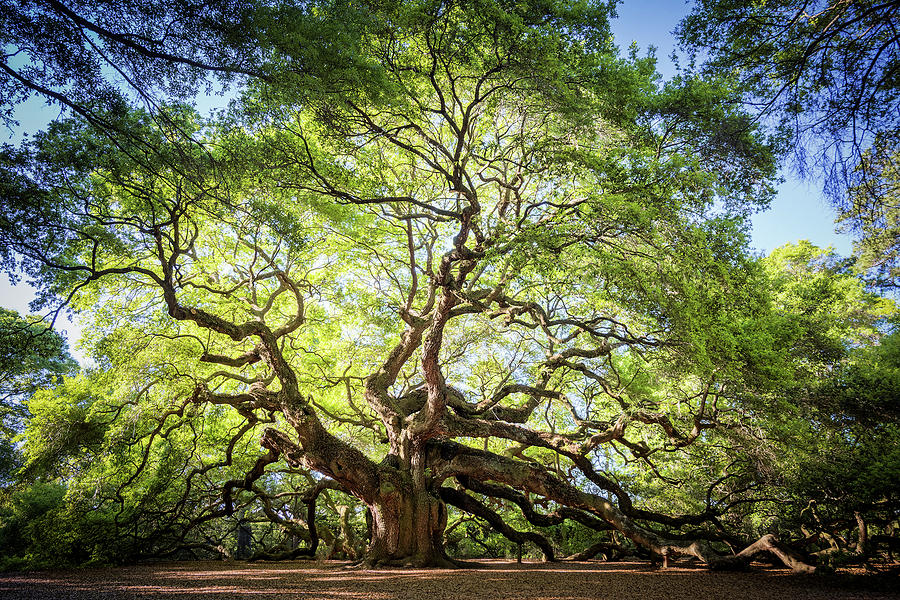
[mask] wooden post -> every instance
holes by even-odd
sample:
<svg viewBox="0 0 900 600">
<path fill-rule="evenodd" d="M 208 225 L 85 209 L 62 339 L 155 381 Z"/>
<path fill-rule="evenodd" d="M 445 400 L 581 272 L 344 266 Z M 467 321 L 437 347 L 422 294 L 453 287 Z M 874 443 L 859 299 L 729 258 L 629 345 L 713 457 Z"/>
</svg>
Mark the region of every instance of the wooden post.
<svg viewBox="0 0 900 600">
<path fill-rule="evenodd" d="M 517 546 L 517 563 L 521 564 L 522 562 L 522 544 L 520 541 Z"/>
</svg>

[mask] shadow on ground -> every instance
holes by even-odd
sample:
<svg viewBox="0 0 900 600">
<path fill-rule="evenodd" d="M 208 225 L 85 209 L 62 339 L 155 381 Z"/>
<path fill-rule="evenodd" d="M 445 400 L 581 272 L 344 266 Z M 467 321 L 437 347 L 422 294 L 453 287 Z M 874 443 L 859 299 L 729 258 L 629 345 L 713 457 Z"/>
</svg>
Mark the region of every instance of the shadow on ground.
<svg viewBox="0 0 900 600">
<path fill-rule="evenodd" d="M 454 570 L 367 570 L 347 568 L 343 563 L 314 564 L 307 562 L 271 563 L 231 563 L 213 562 L 163 563 L 105 569 L 0 574 L 0 598 L 7 600 L 64 598 L 79 599 L 130 598 L 195 600 L 242 599 L 390 600 L 397 599 L 448 600 L 651 600 L 657 598 L 668 600 L 736 600 L 877 599 L 900 598 L 900 579 L 891 582 L 843 578 L 793 575 L 784 570 L 766 570 L 743 573 L 711 573 L 702 568 L 682 566 L 662 571 L 643 563 L 511 563 L 503 561 L 480 561 L 482 568 Z"/>
</svg>

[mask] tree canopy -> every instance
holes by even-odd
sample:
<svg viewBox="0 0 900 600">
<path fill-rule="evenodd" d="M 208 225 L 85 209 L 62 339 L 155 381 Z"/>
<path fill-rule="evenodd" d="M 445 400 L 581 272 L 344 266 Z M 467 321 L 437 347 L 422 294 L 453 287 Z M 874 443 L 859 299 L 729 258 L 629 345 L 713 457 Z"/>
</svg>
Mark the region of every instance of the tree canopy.
<svg viewBox="0 0 900 600">
<path fill-rule="evenodd" d="M 759 260 L 748 252 L 746 216 L 771 199 L 777 147 L 754 123 L 728 78 L 688 75 L 662 83 L 651 59 L 619 55 L 607 30 L 612 6 L 588 2 L 455 2 L 243 4 L 218 25 L 186 19 L 187 12 L 134 12 L 118 22 L 103 3 L 75 8 L 57 3 L 21 9 L 14 22 L 56 23 L 84 61 L 108 58 L 131 89 L 143 91 L 144 106 L 90 104 L 88 97 L 66 96 L 72 115 L 3 154 L 4 219 L 0 228 L 6 260 L 41 286 L 44 306 L 70 306 L 84 317 L 93 367 L 32 395 L 22 445 L 33 484 L 9 504 L 7 532 L 56 530 L 69 561 L 115 560 L 209 552 L 271 558 L 315 555 L 320 544 L 373 565 L 454 565 L 463 527 L 487 525 L 515 545 L 533 544 L 544 557 L 597 551 L 693 556 L 713 566 L 737 566 L 768 550 L 796 571 L 812 571 L 811 560 L 779 542 L 757 508 L 803 487 L 776 486 L 767 469 L 790 471 L 781 413 L 789 410 L 798 428 L 811 418 L 791 394 L 827 371 L 848 366 L 858 346 L 881 340 L 896 312 L 893 303 L 867 292 L 834 257 L 806 244 Z M 181 98 L 202 72 L 237 77 L 241 92 L 227 113 L 204 119 Z M 80 84 L 64 62 L 42 51 L 52 69 L 7 74 L 9 90 Z M 84 70 L 84 90 L 109 84 L 107 67 Z M 568 526 L 585 545 L 557 541 Z M 149 101 L 158 91 L 175 92 L 166 102 Z M 7 35 L 37 36 L 23 26 Z M 171 63 L 175 75 L 151 67 Z"/>
<path fill-rule="evenodd" d="M 701 68 L 714 73 L 728 72 L 745 89 L 745 101 L 786 135 L 800 174 L 822 175 L 825 191 L 833 201 L 843 227 L 856 235 L 858 266 L 877 285 L 892 288 L 897 286 L 896 233 L 896 151 L 900 126 L 900 45 L 896 17 L 900 4 L 895 1 L 841 0 L 752 2 L 744 0 L 700 0 L 676 30 L 682 45 L 706 60 Z"/>
</svg>

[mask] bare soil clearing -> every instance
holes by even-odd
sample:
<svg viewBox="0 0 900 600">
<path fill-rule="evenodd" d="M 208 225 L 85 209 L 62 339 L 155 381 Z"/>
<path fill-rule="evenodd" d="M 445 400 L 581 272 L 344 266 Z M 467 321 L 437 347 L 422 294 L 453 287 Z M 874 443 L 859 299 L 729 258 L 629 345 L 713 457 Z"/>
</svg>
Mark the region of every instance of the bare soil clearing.
<svg viewBox="0 0 900 600">
<path fill-rule="evenodd" d="M 451 570 L 393 569 L 347 569 L 345 563 L 331 562 L 317 565 L 307 562 L 269 563 L 175 562 L 106 569 L 0 574 L 0 598 L 6 600 L 63 598 L 80 599 L 109 598 L 246 599 L 389 600 L 396 599 L 461 600 L 578 600 L 599 599 L 622 600 L 688 600 L 725 599 L 736 600 L 877 599 L 900 598 L 900 577 L 894 590 L 889 581 L 879 581 L 875 589 L 860 589 L 845 577 L 797 576 L 784 569 L 736 573 L 712 573 L 700 567 L 675 567 L 662 571 L 643 563 L 512 563 L 504 561 L 479 561 L 483 568 Z"/>
</svg>

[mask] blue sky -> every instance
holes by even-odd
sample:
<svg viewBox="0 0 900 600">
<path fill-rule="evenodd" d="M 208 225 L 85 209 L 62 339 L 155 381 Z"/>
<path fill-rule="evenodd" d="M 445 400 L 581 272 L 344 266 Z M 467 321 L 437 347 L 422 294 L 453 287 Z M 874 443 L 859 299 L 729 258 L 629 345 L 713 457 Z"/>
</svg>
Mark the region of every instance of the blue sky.
<svg viewBox="0 0 900 600">
<path fill-rule="evenodd" d="M 835 233 L 833 220 L 835 216 L 816 183 L 800 181 L 789 172 L 784 172 L 785 182 L 779 188 L 778 195 L 768 210 L 754 216 L 752 223 L 752 246 L 765 254 L 786 243 L 806 238 L 818 246 L 833 246 L 842 255 L 850 254 L 851 244 L 849 236 Z M 619 18 L 612 23 L 613 32 L 620 48 L 625 52 L 632 42 L 637 43 L 643 54 L 650 45 L 656 46 L 660 72 L 667 76 L 675 72 L 669 57 L 675 47 L 671 32 L 689 8 L 689 4 L 676 0 L 627 0 L 618 9 Z M 16 112 L 22 128 L 14 132 L 0 132 L 0 141 L 17 141 L 24 131 L 33 131 L 56 116 L 56 109 L 47 107 L 39 101 L 31 101 Z M 28 312 L 28 303 L 33 297 L 33 291 L 24 283 L 13 288 L 5 276 L 0 276 L 0 306 Z M 56 325 L 67 333 L 72 345 L 80 334 L 80 327 L 63 319 Z"/>
</svg>

